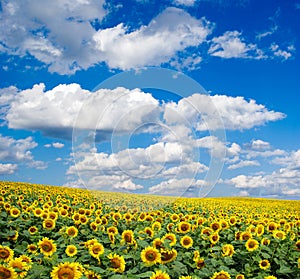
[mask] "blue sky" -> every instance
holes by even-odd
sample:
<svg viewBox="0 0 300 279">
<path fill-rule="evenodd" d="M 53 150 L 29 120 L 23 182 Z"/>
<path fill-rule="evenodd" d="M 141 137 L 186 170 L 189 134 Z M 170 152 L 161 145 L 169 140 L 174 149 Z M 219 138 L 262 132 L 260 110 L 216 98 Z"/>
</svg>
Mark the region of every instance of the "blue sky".
<svg viewBox="0 0 300 279">
<path fill-rule="evenodd" d="M 0 179 L 114 191 L 168 195 L 201 196 L 250 196 L 300 199 L 300 176 L 299 71 L 300 67 L 299 50 L 300 0 L 282 1 L 179 0 L 159 1 L 136 0 L 126 1 L 93 0 L 27 1 L 1 1 L 0 16 Z"/>
</svg>

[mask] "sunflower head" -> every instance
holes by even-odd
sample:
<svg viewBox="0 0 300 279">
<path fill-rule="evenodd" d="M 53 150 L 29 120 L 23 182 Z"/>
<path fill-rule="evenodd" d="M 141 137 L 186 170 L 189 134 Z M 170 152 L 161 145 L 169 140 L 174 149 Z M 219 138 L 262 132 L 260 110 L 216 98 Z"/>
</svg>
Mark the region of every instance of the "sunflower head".
<svg viewBox="0 0 300 279">
<path fill-rule="evenodd" d="M 261 269 L 265 270 L 268 269 L 270 266 L 270 264 L 268 260 L 264 259 L 265 260 L 261 260 L 259 263 L 260 270 Z"/>
<path fill-rule="evenodd" d="M 56 245 L 53 240 L 51 240 L 46 237 L 43 238 L 43 239 L 39 241 L 38 245 L 41 253 L 48 257 L 52 256 L 56 251 Z"/>
<path fill-rule="evenodd" d="M 192 247 L 193 243 L 193 239 L 189 236 L 185 235 L 187 236 L 183 236 L 180 241 L 180 243 L 182 246 L 183 247 L 187 249 L 191 247 Z"/>
<path fill-rule="evenodd" d="M 157 264 L 161 262 L 161 255 L 157 249 L 150 246 L 149 246 L 142 250 L 141 254 L 141 258 L 142 260 L 146 266 L 153 266 L 151 265 Z"/>
<path fill-rule="evenodd" d="M 257 240 L 253 239 L 249 239 L 248 241 L 247 239 L 246 245 L 245 243 L 246 249 L 250 252 L 251 252 L 259 248 L 259 244 Z"/>
<path fill-rule="evenodd" d="M 72 227 L 68 227 L 66 230 L 66 234 L 70 237 L 72 237 L 72 238 L 77 236 L 78 234 L 78 229 L 74 226 L 70 226 Z"/>
<path fill-rule="evenodd" d="M 54 279 L 66 279 L 64 278 L 71 279 L 77 279 L 81 278 L 82 274 L 82 272 L 78 263 L 74 263 L 67 262 L 63 263 L 60 263 L 58 266 L 54 267 L 51 273 L 51 278 Z"/>
<path fill-rule="evenodd" d="M 12 267 L 7 267 L 3 265 L 0 264 L 0 272 L 1 278 L 9 278 L 7 279 L 12 278 L 10 279 L 17 278 L 18 276 L 18 275 L 14 270 Z"/>
<path fill-rule="evenodd" d="M 169 250 L 162 249 L 160 252 L 161 254 L 161 262 L 164 264 L 171 262 L 175 260 L 177 256 L 177 251 L 175 249 Z"/>
<path fill-rule="evenodd" d="M 68 245 L 66 248 L 65 253 L 70 257 L 72 257 L 76 255 L 77 253 L 77 247 L 74 245 Z"/>
<path fill-rule="evenodd" d="M 13 258 L 14 252 L 14 251 L 7 246 L 4 246 L 0 245 L 0 262 L 8 262 Z"/>
<path fill-rule="evenodd" d="M 115 272 L 119 273 L 123 273 L 125 271 L 125 267 L 126 263 L 123 256 L 120 256 L 116 254 L 112 254 L 112 253 L 108 255 L 108 259 L 110 260 L 110 264 L 111 268 L 109 268 Z"/>
<path fill-rule="evenodd" d="M 149 278 L 152 279 L 170 279 L 170 277 L 166 272 L 159 270 L 155 271 L 157 272 L 153 272 L 151 277 Z"/>
<path fill-rule="evenodd" d="M 217 272 L 213 273 L 215 274 L 210 278 L 213 279 L 230 279 L 231 277 L 229 273 L 222 270 L 223 271 Z"/>
</svg>

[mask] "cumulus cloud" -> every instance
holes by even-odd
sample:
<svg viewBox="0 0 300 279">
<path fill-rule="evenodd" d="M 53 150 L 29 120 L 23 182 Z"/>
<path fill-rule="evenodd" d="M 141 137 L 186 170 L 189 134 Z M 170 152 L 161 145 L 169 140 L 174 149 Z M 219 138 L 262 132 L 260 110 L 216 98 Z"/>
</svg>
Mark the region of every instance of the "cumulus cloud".
<svg viewBox="0 0 300 279">
<path fill-rule="evenodd" d="M 229 166 L 228 167 L 229 171 L 230 170 L 246 167 L 251 166 L 260 166 L 260 163 L 257 161 L 243 160 L 245 161 L 241 161 L 235 164 L 233 164 Z"/>
<path fill-rule="evenodd" d="M 96 48 L 103 56 L 103 58 L 110 67 L 115 68 L 119 68 L 124 70 L 138 67 L 159 65 L 164 62 L 168 62 L 178 51 L 181 51 L 188 47 L 197 46 L 204 42 L 211 30 L 210 23 L 203 19 L 199 20 L 194 18 L 182 10 L 175 8 L 168 8 L 150 22 L 148 26 L 144 26 L 132 32 L 128 32 L 125 26 L 121 24 L 109 29 L 99 30 L 93 37 L 96 44 Z"/>
<path fill-rule="evenodd" d="M 17 169 L 17 164 L 13 164 L 9 163 L 5 164 L 0 163 L 0 175 L 6 175 L 13 174 Z"/>
<path fill-rule="evenodd" d="M 181 123 L 183 118 L 188 120 L 191 123 L 197 123 L 197 129 L 201 131 L 222 129 L 235 130 L 240 130 L 254 128 L 252 127 L 263 125 L 268 122 L 282 119 L 286 116 L 282 113 L 269 110 L 263 105 L 258 104 L 253 100 L 248 101 L 241 97 L 232 97 L 224 95 L 216 95 L 212 96 L 200 94 L 193 94 L 193 95 L 183 99 L 176 103 L 173 102 L 166 104 L 164 115 L 165 120 L 169 123 Z"/>
<path fill-rule="evenodd" d="M 251 191 L 253 189 L 258 189 L 266 195 L 269 194 L 282 196 L 283 195 L 291 196 L 299 194 L 300 184 L 300 150 L 297 150 L 290 153 L 281 163 L 285 166 L 276 170 L 271 173 L 266 173 L 254 175 L 239 175 L 230 179 L 225 182 L 233 185 L 237 188 L 242 188 L 247 191 Z"/>
<path fill-rule="evenodd" d="M 251 148 L 254 150 L 265 150 L 270 149 L 270 143 L 259 139 L 257 140 L 253 140 L 251 144 Z"/>
<path fill-rule="evenodd" d="M 17 129 L 38 130 L 48 135 L 65 138 L 71 138 L 73 126 L 79 129 L 88 129 L 109 132 L 121 130 L 124 131 L 130 131 L 146 121 L 157 121 L 159 102 L 149 94 L 145 93 L 138 89 L 130 90 L 123 88 L 117 88 L 113 90 L 100 90 L 96 92 L 92 92 L 82 89 L 78 84 L 60 85 L 46 92 L 44 84 L 39 84 L 30 89 L 18 92 L 10 103 L 5 118 L 10 128 Z"/>
<path fill-rule="evenodd" d="M 3 165 L 1 169 L 6 169 L 14 172 L 17 168 L 15 163 L 23 163 L 30 167 L 38 169 L 42 169 L 46 167 L 46 165 L 43 161 L 35 161 L 32 153 L 31 150 L 37 147 L 38 145 L 33 139 L 32 137 L 28 137 L 24 139 L 17 139 L 17 140 L 13 138 L 8 136 L 4 136 L 0 134 L 0 161 L 9 163 Z"/>
<path fill-rule="evenodd" d="M 64 144 L 59 142 L 55 142 L 51 144 L 45 144 L 44 147 L 48 148 L 53 147 L 59 149 L 63 148 L 64 146 Z"/>
</svg>

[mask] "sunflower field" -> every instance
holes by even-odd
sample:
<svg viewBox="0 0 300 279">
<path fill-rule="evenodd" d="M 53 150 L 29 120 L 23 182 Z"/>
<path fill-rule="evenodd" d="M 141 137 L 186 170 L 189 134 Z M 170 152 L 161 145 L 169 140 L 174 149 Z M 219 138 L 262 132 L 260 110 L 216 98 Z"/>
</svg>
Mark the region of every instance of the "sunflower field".
<svg viewBox="0 0 300 279">
<path fill-rule="evenodd" d="M 94 279 L 105 278 L 120 279 L 124 278 L 177 279 L 227 279 L 231 278 L 240 279 L 289 279 L 300 278 L 300 201 L 291 201 L 245 198 L 174 198 L 141 195 L 101 192 L 33 184 L 10 182 L 0 182 L 0 279 L 17 279 L 22 278 L 39 279 Z"/>
</svg>

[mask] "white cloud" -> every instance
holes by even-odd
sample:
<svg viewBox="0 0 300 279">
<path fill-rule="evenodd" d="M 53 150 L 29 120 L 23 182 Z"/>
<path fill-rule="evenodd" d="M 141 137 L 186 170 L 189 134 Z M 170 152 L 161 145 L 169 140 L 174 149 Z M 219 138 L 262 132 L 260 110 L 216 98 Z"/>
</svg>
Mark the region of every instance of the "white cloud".
<svg viewBox="0 0 300 279">
<path fill-rule="evenodd" d="M 212 43 L 208 51 L 210 55 L 225 58 L 244 58 L 251 57 L 250 52 L 256 52 L 257 46 L 254 44 L 246 44 L 241 36 L 241 33 L 237 31 L 226 31 L 222 36 L 216 37 L 212 39 Z"/>
<path fill-rule="evenodd" d="M 229 166 L 228 167 L 229 171 L 230 170 L 246 167 L 251 166 L 260 166 L 260 163 L 257 161 L 243 160 L 245 161 L 241 161 L 235 164 L 233 164 Z"/>
<path fill-rule="evenodd" d="M 197 0 L 174 0 L 174 4 L 177 5 L 181 6 L 179 5 L 187 6 L 189 7 L 194 5 L 196 1 Z"/>
<path fill-rule="evenodd" d="M 112 68 L 119 68 L 124 70 L 132 68 L 147 66 L 156 66 L 168 61 L 179 51 L 183 51 L 185 48 L 199 45 L 205 41 L 207 36 L 212 31 L 208 21 L 204 20 L 198 20 L 192 17 L 187 13 L 182 10 L 175 8 L 168 8 L 150 22 L 148 26 L 143 26 L 133 32 L 128 32 L 126 28 L 122 23 L 114 27 L 98 31 L 93 37 L 96 44 L 96 48 L 103 57 L 103 60 Z"/>
<path fill-rule="evenodd" d="M 130 90 L 123 88 L 117 88 L 113 90 L 100 90 L 96 92 L 92 92 L 82 89 L 78 84 L 60 85 L 46 92 L 44 84 L 36 85 L 31 89 L 25 90 L 18 92 L 10 103 L 5 118 L 10 128 L 16 129 L 39 130 L 48 135 L 60 137 L 70 138 L 73 127 L 108 132 L 117 131 L 130 131 L 146 121 L 153 122 L 157 121 L 159 113 L 158 110 L 159 102 L 149 94 L 145 93 L 138 89 Z"/>
<path fill-rule="evenodd" d="M 259 140 L 253 140 L 251 146 L 252 149 L 257 150 L 265 150 L 270 149 L 270 143 L 257 139 Z"/>
<path fill-rule="evenodd" d="M 45 163 L 41 161 L 36 161 L 33 156 L 31 150 L 37 147 L 38 145 L 33 139 L 32 137 L 28 137 L 24 139 L 19 139 L 17 140 L 11 137 L 7 136 L 2 136 L 0 133 L 0 161 L 9 163 L 6 167 L 8 167 L 15 170 L 14 165 L 16 165 L 11 163 L 19 163 L 17 164 L 23 163 L 30 167 L 38 169 L 42 169 L 46 167 Z"/>
<path fill-rule="evenodd" d="M 53 144 L 52 142 L 52 146 L 55 148 L 58 148 L 59 149 L 64 147 L 64 144 L 59 142 L 54 142 Z"/>
<path fill-rule="evenodd" d="M 183 121 L 188 121 L 193 124 L 197 123 L 197 129 L 201 131 L 222 129 L 235 130 L 240 130 L 254 128 L 252 127 L 263 125 L 268 122 L 279 120 L 286 116 L 282 113 L 268 110 L 264 105 L 260 105 L 255 102 L 255 100 L 246 101 L 243 97 L 232 97 L 224 95 L 216 95 L 212 96 L 199 94 L 195 94 L 179 101 L 178 104 L 174 103 L 168 103 L 165 108 L 164 117 L 167 123 L 182 123 Z"/>
<path fill-rule="evenodd" d="M 276 57 L 279 57 L 283 59 L 284 61 L 287 60 L 292 57 L 294 50 L 295 52 L 295 47 L 292 45 L 290 45 L 287 49 L 289 50 L 284 50 L 280 49 L 279 45 L 275 43 L 273 43 L 270 48 L 273 53 Z"/>
<path fill-rule="evenodd" d="M 9 163 L 5 164 L 0 163 L 0 175 L 6 175 L 13 174 L 17 169 L 17 164 L 13 164 Z"/>
</svg>

